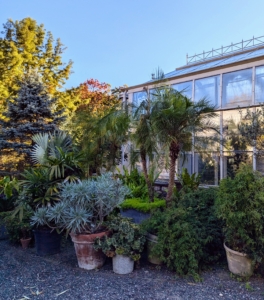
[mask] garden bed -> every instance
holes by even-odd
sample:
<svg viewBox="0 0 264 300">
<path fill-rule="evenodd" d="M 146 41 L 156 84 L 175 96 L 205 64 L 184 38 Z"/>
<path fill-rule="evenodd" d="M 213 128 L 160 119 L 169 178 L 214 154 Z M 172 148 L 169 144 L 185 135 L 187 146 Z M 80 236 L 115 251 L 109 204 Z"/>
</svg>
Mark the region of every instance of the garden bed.
<svg viewBox="0 0 264 300">
<path fill-rule="evenodd" d="M 231 278 L 226 265 L 217 267 L 202 274 L 203 282 L 195 282 L 189 278 L 177 278 L 174 273 L 169 271 L 164 267 L 156 267 L 145 261 L 144 256 L 139 267 L 131 275 L 117 275 L 113 273 L 110 259 L 108 259 L 105 265 L 102 269 L 98 270 L 89 271 L 78 268 L 77 260 L 74 251 L 73 244 L 69 241 L 66 242 L 60 254 L 44 257 L 37 256 L 34 247 L 24 250 L 20 247 L 11 246 L 5 239 L 0 242 L 0 299 L 48 299 L 61 299 L 65 300 L 70 299 L 127 299 L 131 300 L 140 299 L 163 299 L 174 300 L 197 299 L 264 299 L 264 279 L 257 277 L 250 278 L 249 282 L 240 282 Z"/>
</svg>

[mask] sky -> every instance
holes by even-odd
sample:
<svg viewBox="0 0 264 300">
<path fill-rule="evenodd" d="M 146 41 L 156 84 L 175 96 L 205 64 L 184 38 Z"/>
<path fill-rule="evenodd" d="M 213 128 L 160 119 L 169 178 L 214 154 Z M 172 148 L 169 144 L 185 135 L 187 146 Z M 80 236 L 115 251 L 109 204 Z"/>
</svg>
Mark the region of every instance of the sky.
<svg viewBox="0 0 264 300">
<path fill-rule="evenodd" d="M 19 20 L 28 17 L 35 19 L 38 24 L 42 23 L 47 31 L 51 31 L 55 39 L 59 37 L 67 49 L 62 55 L 63 62 L 73 61 L 73 71 L 65 86 L 67 88 L 75 87 L 91 77 L 110 84 L 112 88 L 124 85 L 131 86 L 145 82 L 151 79 L 151 74 L 160 68 L 166 73 L 173 71 L 176 67 L 180 67 L 186 64 L 186 54 L 192 55 L 235 43 L 255 37 L 264 36 L 264 0 L 258 0 L 154 0 L 44 0 L 0 0 L 0 17 L 1 27 L 8 19 Z"/>
</svg>

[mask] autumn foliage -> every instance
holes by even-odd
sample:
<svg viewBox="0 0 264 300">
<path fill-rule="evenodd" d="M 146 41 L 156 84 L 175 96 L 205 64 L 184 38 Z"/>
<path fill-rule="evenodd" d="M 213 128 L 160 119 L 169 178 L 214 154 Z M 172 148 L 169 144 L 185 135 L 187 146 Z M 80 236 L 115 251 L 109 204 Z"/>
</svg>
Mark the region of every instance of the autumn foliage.
<svg viewBox="0 0 264 300">
<path fill-rule="evenodd" d="M 78 107 L 77 111 L 86 111 L 92 114 L 97 114 L 101 115 L 105 111 L 117 104 L 118 100 L 116 96 L 110 94 L 110 85 L 104 82 L 100 83 L 97 79 L 90 79 L 80 85 L 80 96 L 82 104 Z"/>
</svg>

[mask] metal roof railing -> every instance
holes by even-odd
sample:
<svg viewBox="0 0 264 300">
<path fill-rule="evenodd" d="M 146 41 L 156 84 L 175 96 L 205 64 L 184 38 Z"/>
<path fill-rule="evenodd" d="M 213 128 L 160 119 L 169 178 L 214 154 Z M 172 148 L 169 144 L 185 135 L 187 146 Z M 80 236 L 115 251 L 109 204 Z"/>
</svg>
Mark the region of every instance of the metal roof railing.
<svg viewBox="0 0 264 300">
<path fill-rule="evenodd" d="M 243 40 L 240 42 L 233 44 L 232 42 L 231 45 L 222 47 L 217 49 L 213 49 L 207 52 L 203 51 L 202 53 L 191 56 L 186 55 L 187 65 L 190 64 L 205 61 L 213 58 L 225 56 L 236 52 L 239 52 L 251 49 L 251 48 L 255 48 L 259 46 L 264 46 L 264 36 L 259 37 L 255 38 L 253 35 L 253 38 L 248 40 Z"/>
</svg>

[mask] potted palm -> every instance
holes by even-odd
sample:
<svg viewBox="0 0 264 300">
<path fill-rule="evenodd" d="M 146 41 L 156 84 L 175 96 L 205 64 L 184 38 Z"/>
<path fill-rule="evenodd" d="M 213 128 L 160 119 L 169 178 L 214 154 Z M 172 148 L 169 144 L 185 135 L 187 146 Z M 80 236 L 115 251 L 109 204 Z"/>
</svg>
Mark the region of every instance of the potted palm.
<svg viewBox="0 0 264 300">
<path fill-rule="evenodd" d="M 88 180 L 63 184 L 59 195 L 60 201 L 54 205 L 44 208 L 39 208 L 32 217 L 32 225 L 45 225 L 61 231 L 66 230 L 70 235 L 74 244 L 79 266 L 79 267 L 90 270 L 101 267 L 105 261 L 105 257 L 102 252 L 95 251 L 93 247 L 94 241 L 97 237 L 101 238 L 110 232 L 104 225 L 105 218 L 118 206 L 123 202 L 125 196 L 129 191 L 127 187 L 122 184 L 121 180 L 117 180 L 113 178 L 111 173 L 106 173 L 96 178 Z"/>
<path fill-rule="evenodd" d="M 140 226 L 132 222 L 131 222 L 129 218 L 124 218 L 119 215 L 111 218 L 105 224 L 110 231 L 111 229 L 111 233 L 109 236 L 105 236 L 101 238 L 97 238 L 95 242 L 94 248 L 98 251 L 102 250 L 107 256 L 113 258 L 113 271 L 118 274 L 128 274 L 132 272 L 134 268 L 134 262 L 140 259 L 140 254 L 143 250 L 145 241 L 145 235 Z"/>
<path fill-rule="evenodd" d="M 13 215 L 19 217 L 21 221 L 25 212 L 35 212 L 32 221 L 37 253 L 39 255 L 50 255 L 60 252 L 60 244 L 61 236 L 56 230 L 52 230 L 47 224 L 45 217 L 49 207 L 54 205 L 59 199 L 58 194 L 62 183 L 66 181 L 77 181 L 82 175 L 81 163 L 82 155 L 74 149 L 71 139 L 66 133 L 59 131 L 51 133 L 36 134 L 32 138 L 33 148 L 31 152 L 31 156 L 32 160 L 35 165 L 30 169 L 25 170 L 22 174 L 23 178 L 20 182 L 21 191 L 15 204 Z"/>
<path fill-rule="evenodd" d="M 234 178 L 235 179 L 227 178 L 221 180 L 217 195 L 216 203 L 216 212 L 219 218 L 223 220 L 225 224 L 224 229 L 225 241 L 224 245 L 226 252 L 229 270 L 236 275 L 247 276 L 251 276 L 255 268 L 260 263 L 264 256 L 264 179 L 260 173 L 253 171 L 251 166 L 241 165 Z"/>
</svg>

